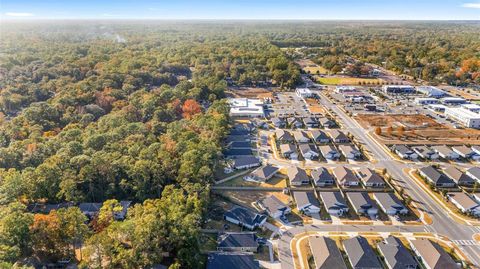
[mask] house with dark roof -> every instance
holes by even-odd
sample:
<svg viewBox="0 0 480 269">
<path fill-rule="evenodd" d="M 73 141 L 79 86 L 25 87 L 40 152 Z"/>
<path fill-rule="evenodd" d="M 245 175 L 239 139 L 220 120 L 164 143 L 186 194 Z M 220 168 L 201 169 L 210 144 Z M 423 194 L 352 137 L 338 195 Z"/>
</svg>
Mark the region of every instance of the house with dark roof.
<svg viewBox="0 0 480 269">
<path fill-rule="evenodd" d="M 320 212 L 320 204 L 316 197 L 314 192 L 312 191 L 294 191 L 293 194 L 294 199 L 297 206 L 297 209 L 307 215 L 315 214 Z"/>
<path fill-rule="evenodd" d="M 291 118 L 287 118 L 287 123 L 289 127 L 290 125 L 290 128 L 301 128 L 303 127 L 303 123 L 299 118 L 293 117 L 289 117 Z"/>
<path fill-rule="evenodd" d="M 322 155 L 326 160 L 335 160 L 339 158 L 340 158 L 340 154 L 335 148 L 333 145 L 322 145 L 318 147 L 318 148 Z"/>
<path fill-rule="evenodd" d="M 221 252 L 219 253 L 212 253 L 208 254 L 207 264 L 206 269 L 226 269 L 224 268 L 233 269 L 260 269 L 259 261 L 255 260 L 254 255 L 250 254 L 242 253 L 235 253 Z"/>
<path fill-rule="evenodd" d="M 374 251 L 368 243 L 368 241 L 364 237 L 358 236 L 343 241 L 343 246 L 348 258 L 350 264 L 353 269 L 383 269 Z"/>
<path fill-rule="evenodd" d="M 45 203 L 33 203 L 28 205 L 27 207 L 27 211 L 32 213 L 35 214 L 48 214 L 53 210 L 57 211 L 60 209 L 67 208 L 73 206 L 74 206 L 74 204 L 69 202 L 70 203 L 59 203 L 55 204 Z"/>
<path fill-rule="evenodd" d="M 428 239 L 418 239 L 410 241 L 410 245 L 412 249 L 415 253 L 417 257 L 423 264 L 425 268 L 430 269 L 458 269 L 459 267 L 446 251 L 437 243 L 433 242 Z"/>
<path fill-rule="evenodd" d="M 373 170 L 369 168 L 359 168 L 361 169 L 357 170 L 357 174 L 360 179 L 365 187 L 377 188 L 381 188 L 385 187 L 385 183 L 381 176 L 379 175 Z"/>
<path fill-rule="evenodd" d="M 380 254 L 384 257 L 384 261 L 388 269 L 415 269 L 419 266 L 417 262 L 410 252 L 405 247 L 397 237 L 390 236 L 382 242 L 376 245 Z"/>
<path fill-rule="evenodd" d="M 320 130 L 313 130 L 309 132 L 314 141 L 318 143 L 328 143 L 330 142 L 330 138 L 326 135 L 326 133 Z"/>
<path fill-rule="evenodd" d="M 400 157 L 403 159 L 417 160 L 418 156 L 413 150 L 404 145 L 396 145 L 392 146 L 393 153 L 394 152 Z"/>
<path fill-rule="evenodd" d="M 471 215 L 476 217 L 480 217 L 480 206 L 478 202 L 467 194 L 463 192 L 451 192 L 447 194 L 448 199 L 459 209 L 462 213 Z"/>
<path fill-rule="evenodd" d="M 256 233 L 252 232 L 229 232 L 218 235 L 217 243 L 218 241 L 217 248 L 218 251 L 241 252 L 258 252 L 259 242 L 258 244 Z"/>
<path fill-rule="evenodd" d="M 432 146 L 432 149 L 442 158 L 449 160 L 455 160 L 459 158 L 461 156 L 448 147 L 444 145 L 440 145 L 438 146 Z"/>
<path fill-rule="evenodd" d="M 297 160 L 298 158 L 298 153 L 296 148 L 295 145 L 291 144 L 281 144 L 280 147 L 280 151 L 283 157 L 286 158 L 293 160 Z"/>
<path fill-rule="evenodd" d="M 280 218 L 280 217 L 290 213 L 291 212 L 291 208 L 286 204 L 282 202 L 279 198 L 274 195 L 270 195 L 257 201 L 257 204 L 264 210 L 273 218 Z"/>
<path fill-rule="evenodd" d="M 344 155 L 346 159 L 351 160 L 355 160 L 360 158 L 362 154 L 361 153 L 355 146 L 349 145 L 339 145 L 338 147 L 341 153 Z"/>
<path fill-rule="evenodd" d="M 320 192 L 319 195 L 325 208 L 330 215 L 339 217 L 343 216 L 347 213 L 349 209 L 341 193 L 339 192 Z"/>
<path fill-rule="evenodd" d="M 313 180 L 314 185 L 317 186 L 322 187 L 334 185 L 334 180 L 333 176 L 329 173 L 327 169 L 323 167 L 321 167 L 311 171 L 311 175 Z"/>
<path fill-rule="evenodd" d="M 248 181 L 266 182 L 278 173 L 279 169 L 278 167 L 273 166 L 269 164 L 267 164 L 256 169 L 251 173 L 243 178 Z"/>
<path fill-rule="evenodd" d="M 300 144 L 302 143 L 306 143 L 310 142 L 310 138 L 308 136 L 306 132 L 299 130 L 295 131 L 293 131 L 293 135 L 296 142 Z"/>
<path fill-rule="evenodd" d="M 374 203 L 366 192 L 347 192 L 346 195 L 347 198 L 354 210 L 358 215 L 363 215 L 370 216 L 374 217 L 378 215 L 378 210 Z"/>
<path fill-rule="evenodd" d="M 320 124 L 316 118 L 312 117 L 307 117 L 303 119 L 303 121 L 306 127 L 309 128 L 318 128 Z"/>
<path fill-rule="evenodd" d="M 338 143 L 347 143 L 351 140 L 341 131 L 337 130 L 332 130 L 328 132 L 333 142 Z"/>
<path fill-rule="evenodd" d="M 224 156 L 227 158 L 232 159 L 237 158 L 241 156 L 249 156 L 253 155 L 253 153 L 252 149 L 228 149 L 224 151 Z"/>
<path fill-rule="evenodd" d="M 475 180 L 480 183 L 480 167 L 473 167 L 469 168 L 466 172 L 466 174 Z"/>
<path fill-rule="evenodd" d="M 285 128 L 286 126 L 286 122 L 283 118 L 275 117 L 270 119 L 272 120 L 271 121 L 273 125 L 277 128 Z"/>
<path fill-rule="evenodd" d="M 457 185 L 462 186 L 473 186 L 475 182 L 475 180 L 471 177 L 454 166 L 450 166 L 443 170 L 444 174 L 455 182 Z"/>
<path fill-rule="evenodd" d="M 373 196 L 377 203 L 386 214 L 391 216 L 400 215 L 405 215 L 409 213 L 408 209 L 403 205 L 395 195 L 395 194 L 389 192 L 387 193 L 381 192 L 383 193 L 374 193 Z"/>
<path fill-rule="evenodd" d="M 306 185 L 310 183 L 309 177 L 308 176 L 305 170 L 297 167 L 296 166 L 292 166 L 287 168 L 287 174 L 289 179 L 292 186 L 297 186 Z"/>
<path fill-rule="evenodd" d="M 318 236 L 308 236 L 310 250 L 312 254 L 314 261 L 316 269 L 347 269 L 346 265 L 344 261 L 341 253 L 334 240 L 328 237 Z"/>
<path fill-rule="evenodd" d="M 248 155 L 250 156 L 241 156 L 237 158 L 233 159 L 233 168 L 240 170 L 241 169 L 248 169 L 259 166 L 261 165 L 260 160 L 256 157 L 252 155 Z"/>
<path fill-rule="evenodd" d="M 117 212 L 114 212 L 114 219 L 117 220 L 124 220 L 126 217 L 128 209 L 131 206 L 132 202 L 133 201 L 129 201 L 123 200 L 119 202 L 121 207 L 122 207 L 122 210 Z"/>
<path fill-rule="evenodd" d="M 230 148 L 239 149 L 243 148 L 250 149 L 252 146 L 250 141 L 233 141 L 228 144 L 229 149 Z"/>
<path fill-rule="evenodd" d="M 101 206 L 102 208 L 103 203 L 80 203 L 78 206 L 81 212 L 85 215 L 90 219 L 97 215 L 99 213 Z"/>
<path fill-rule="evenodd" d="M 303 157 L 307 160 L 312 160 L 318 158 L 320 154 L 317 150 L 313 144 L 299 144 L 299 147 L 298 147 Z"/>
<path fill-rule="evenodd" d="M 252 230 L 262 226 L 266 221 L 267 217 L 265 215 L 259 214 L 243 207 L 235 206 L 230 210 L 224 213 L 224 219 L 230 222 L 246 228 Z"/>
<path fill-rule="evenodd" d="M 437 160 L 439 157 L 439 155 L 432 149 L 426 146 L 415 146 L 411 148 L 419 157 L 424 159 L 427 160 Z"/>
<path fill-rule="evenodd" d="M 455 182 L 451 179 L 446 176 L 442 173 L 438 172 L 433 166 L 428 166 L 421 168 L 418 170 L 419 174 L 429 182 L 435 186 L 438 187 L 453 187 L 455 186 Z"/>
<path fill-rule="evenodd" d="M 321 117 L 319 118 L 318 119 L 318 120 L 321 126 L 323 126 L 325 128 L 332 128 L 336 126 L 335 122 L 330 119 L 326 117 Z"/>
<path fill-rule="evenodd" d="M 290 143 L 294 141 L 294 139 L 290 132 L 287 131 L 282 129 L 277 129 L 275 132 L 276 139 L 282 143 Z"/>
<path fill-rule="evenodd" d="M 342 166 L 338 166 L 332 170 L 335 177 L 336 178 L 339 185 L 346 187 L 354 187 L 359 185 L 359 180 L 355 175 L 351 169 Z"/>
</svg>

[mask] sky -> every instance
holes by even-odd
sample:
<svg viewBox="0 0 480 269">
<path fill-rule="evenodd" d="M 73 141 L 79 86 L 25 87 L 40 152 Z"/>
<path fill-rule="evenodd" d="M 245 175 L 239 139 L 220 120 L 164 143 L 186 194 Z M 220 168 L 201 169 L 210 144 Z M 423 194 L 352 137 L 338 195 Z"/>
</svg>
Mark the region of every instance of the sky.
<svg viewBox="0 0 480 269">
<path fill-rule="evenodd" d="M 264 20 L 282 19 L 289 20 L 480 20 L 480 0 L 315 0 L 195 0 L 156 0 L 152 1 L 142 0 L 0 0 L 0 15 L 2 20 L 70 19 L 153 19 L 158 20 L 181 19 L 231 19 Z"/>
</svg>

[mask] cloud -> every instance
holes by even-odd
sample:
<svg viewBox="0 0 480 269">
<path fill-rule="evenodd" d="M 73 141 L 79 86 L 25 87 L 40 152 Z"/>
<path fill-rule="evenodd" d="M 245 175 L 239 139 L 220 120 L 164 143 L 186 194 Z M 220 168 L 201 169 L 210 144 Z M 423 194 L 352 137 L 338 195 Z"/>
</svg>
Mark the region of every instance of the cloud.
<svg viewBox="0 0 480 269">
<path fill-rule="evenodd" d="M 462 7 L 467 8 L 471 8 L 480 9 L 480 2 L 478 3 L 466 3 L 462 5 Z"/>
<path fill-rule="evenodd" d="M 34 16 L 34 14 L 25 12 L 9 12 L 5 13 L 6 16 L 13 17 L 29 17 Z"/>
</svg>

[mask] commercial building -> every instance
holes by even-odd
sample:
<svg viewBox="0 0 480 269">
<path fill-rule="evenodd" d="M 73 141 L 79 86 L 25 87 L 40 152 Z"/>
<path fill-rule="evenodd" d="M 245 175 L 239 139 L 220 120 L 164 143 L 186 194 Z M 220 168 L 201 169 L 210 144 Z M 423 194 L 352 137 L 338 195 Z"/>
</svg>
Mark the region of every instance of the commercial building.
<svg viewBox="0 0 480 269">
<path fill-rule="evenodd" d="M 295 92 L 297 96 L 304 98 L 309 98 L 313 97 L 313 93 L 310 89 L 306 88 L 296 88 Z"/>
<path fill-rule="evenodd" d="M 446 105 L 457 105 L 466 104 L 467 102 L 464 98 L 458 97 L 446 97 L 441 99 L 441 102 Z"/>
<path fill-rule="evenodd" d="M 465 104 L 461 105 L 461 107 L 476 113 L 479 113 L 480 111 L 480 105 L 474 104 Z"/>
<path fill-rule="evenodd" d="M 480 129 L 480 114 L 471 111 L 465 108 L 459 108 L 453 107 L 455 108 L 446 108 L 445 113 L 445 115 L 457 121 L 466 127 L 471 128 Z"/>
<path fill-rule="evenodd" d="M 417 87 L 416 88 L 417 92 L 421 93 L 426 96 L 428 97 L 439 98 L 446 96 L 447 96 L 447 93 L 444 91 L 438 88 L 431 86 L 419 86 Z"/>
<path fill-rule="evenodd" d="M 385 85 L 381 87 L 383 91 L 388 94 L 411 94 L 416 92 L 415 87 L 408 85 Z"/>
<path fill-rule="evenodd" d="M 428 98 L 415 98 L 415 103 L 419 105 L 438 104 L 439 102 L 439 100 L 434 98 L 430 98 L 426 97 Z"/>
<path fill-rule="evenodd" d="M 231 117 L 264 117 L 263 101 L 260 99 L 238 98 L 229 98 L 228 100 L 230 107 L 230 113 L 229 113 Z"/>
</svg>

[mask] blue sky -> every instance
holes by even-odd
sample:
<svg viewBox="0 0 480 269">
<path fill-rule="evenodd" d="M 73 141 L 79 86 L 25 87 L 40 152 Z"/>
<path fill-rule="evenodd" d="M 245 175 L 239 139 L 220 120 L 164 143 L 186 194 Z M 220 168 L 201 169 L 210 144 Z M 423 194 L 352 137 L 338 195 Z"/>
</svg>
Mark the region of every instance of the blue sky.
<svg viewBox="0 0 480 269">
<path fill-rule="evenodd" d="M 23 0 L 0 0 L 0 15 L 3 20 L 18 19 L 26 20 L 37 19 L 284 19 L 347 20 L 480 20 L 480 0 L 315 0 L 190 0 L 158 0 L 154 1 L 140 0 Z"/>
</svg>

